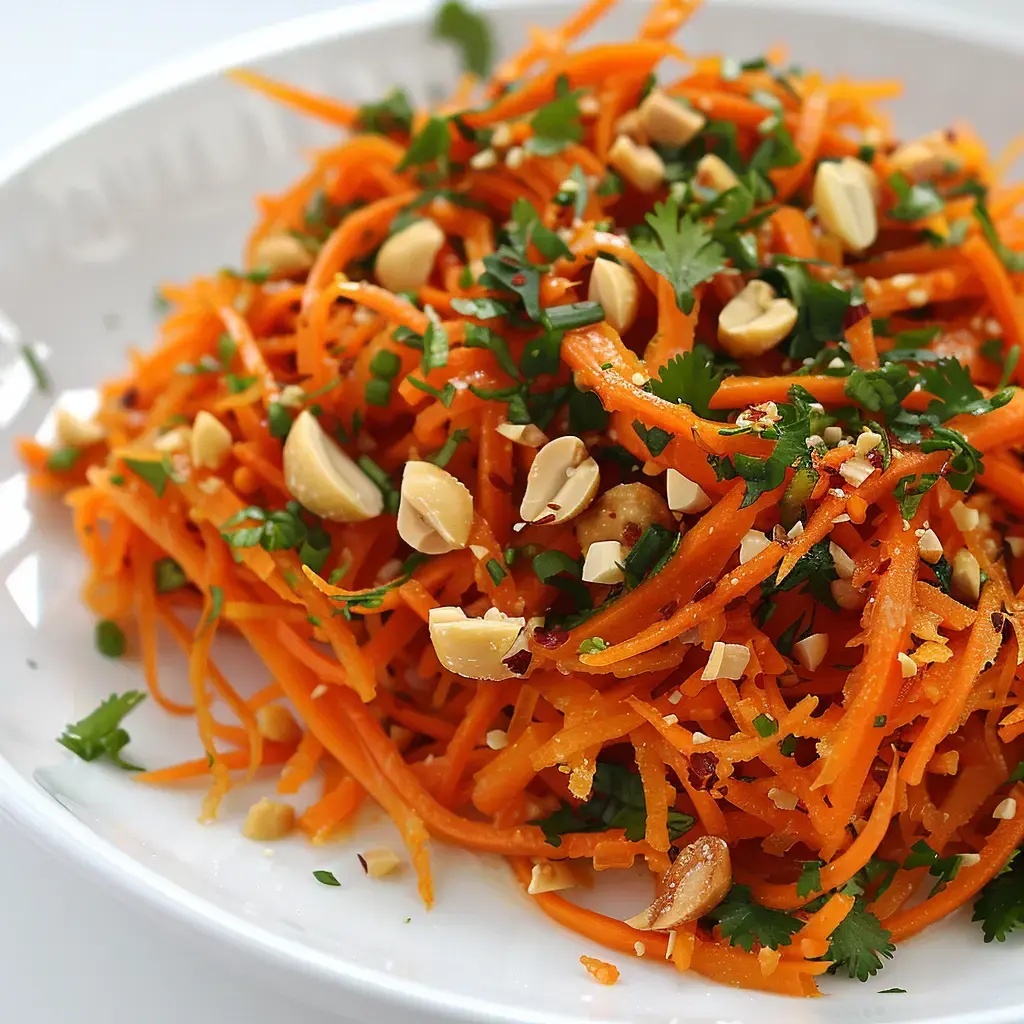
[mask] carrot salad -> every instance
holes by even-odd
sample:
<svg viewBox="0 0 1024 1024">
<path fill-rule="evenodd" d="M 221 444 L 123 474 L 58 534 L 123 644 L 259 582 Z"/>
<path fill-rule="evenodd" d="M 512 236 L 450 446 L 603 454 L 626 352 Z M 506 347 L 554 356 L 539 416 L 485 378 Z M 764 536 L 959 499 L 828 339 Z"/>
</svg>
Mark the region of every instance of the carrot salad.
<svg viewBox="0 0 1024 1024">
<path fill-rule="evenodd" d="M 283 195 L 261 197 L 242 266 L 161 289 L 168 311 L 154 350 L 133 352 L 125 375 L 104 385 L 95 420 L 57 413 L 58 445 L 20 444 L 35 487 L 64 495 L 90 572 L 84 591 L 104 654 L 138 653 L 150 697 L 170 714 L 194 716 L 200 743 L 187 762 L 138 772 L 139 785 L 206 780 L 202 817 L 212 819 L 228 789 L 271 767 L 285 796 L 316 779 L 315 802 L 264 800 L 250 810 L 245 833 L 264 843 L 296 828 L 318 843 L 331 839 L 370 799 L 395 821 L 425 904 L 433 902 L 432 841 L 505 856 L 537 910 L 598 945 L 731 985 L 811 997 L 823 972 L 869 980 L 902 943 L 965 904 L 974 904 L 978 938 L 1001 940 L 1024 920 L 1024 871 L 1010 862 L 1024 835 L 1024 701 L 1021 585 L 1024 581 L 1024 397 L 1015 389 L 1024 334 L 1024 185 L 1010 185 L 968 125 L 898 141 L 878 103 L 899 95 L 899 83 L 834 80 L 788 65 L 782 49 L 748 59 L 687 53 L 676 35 L 700 2 L 656 0 L 632 41 L 583 47 L 576 42 L 615 2 L 591 0 L 557 29 L 532 31 L 527 47 L 492 71 L 488 25 L 456 2 L 440 8 L 434 30 L 460 47 L 466 71 L 454 96 L 433 110 L 417 109 L 400 89 L 363 108 L 239 70 L 236 81 L 338 129 L 338 138 Z M 116 695 L 60 738 L 76 754 L 131 769 L 123 718 L 143 695 Z M 611 885 L 638 861 L 652 872 L 652 903 L 625 923 L 576 905 L 575 885 Z M 217 667 L 225 633 L 240 637 L 266 665 L 268 682 L 253 693 Z M 167 636 L 182 650 L 192 690 L 185 704 L 163 690 L 157 646 Z M 399 866 L 393 851 L 371 850 L 363 865 L 376 876 Z M 597 980 L 613 983 L 617 969 L 584 955 Z"/>
</svg>

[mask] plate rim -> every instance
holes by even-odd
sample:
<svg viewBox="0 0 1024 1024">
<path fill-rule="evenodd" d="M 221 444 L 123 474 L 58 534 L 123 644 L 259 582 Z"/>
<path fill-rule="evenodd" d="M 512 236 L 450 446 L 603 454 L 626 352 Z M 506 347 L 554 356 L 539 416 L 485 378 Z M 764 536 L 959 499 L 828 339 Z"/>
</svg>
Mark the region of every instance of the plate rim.
<svg viewBox="0 0 1024 1024">
<path fill-rule="evenodd" d="M 136 898 L 144 910 L 164 913 L 174 926 L 189 928 L 221 956 L 232 953 L 212 940 L 223 938 L 267 965 L 287 968 L 289 974 L 304 974 L 323 986 L 343 986 L 369 1003 L 436 1014 L 448 1020 L 485 1021 L 495 1024 L 582 1024 L 595 1018 L 514 1008 L 367 968 L 276 934 L 227 910 L 149 868 L 92 830 L 0 755 L 0 814 L 15 823 L 29 838 L 81 873 L 93 874 L 117 899 Z M 162 63 L 97 96 L 0 155 L 0 190 L 10 186 L 24 173 L 59 149 L 124 113 L 240 65 L 260 62 L 302 47 L 392 26 L 422 21 L 435 5 L 435 0 L 359 0 L 344 7 L 289 19 L 227 39 Z M 927 10 L 926 0 L 907 0 L 907 7 L 893 8 L 887 0 L 831 0 L 823 10 L 820 0 L 710 0 L 715 6 L 772 7 L 828 18 L 883 24 L 915 33 L 943 37 L 958 36 L 985 47 L 1024 56 L 1024 26 L 1016 27 L 993 15 L 960 9 Z M 1023 1003 L 932 1019 L 934 1024 L 1013 1024 L 1024 1007 Z M 547 0 L 476 0 L 480 8 L 530 11 L 547 7 Z M 629 6 L 642 7 L 646 0 L 626 0 Z"/>
</svg>

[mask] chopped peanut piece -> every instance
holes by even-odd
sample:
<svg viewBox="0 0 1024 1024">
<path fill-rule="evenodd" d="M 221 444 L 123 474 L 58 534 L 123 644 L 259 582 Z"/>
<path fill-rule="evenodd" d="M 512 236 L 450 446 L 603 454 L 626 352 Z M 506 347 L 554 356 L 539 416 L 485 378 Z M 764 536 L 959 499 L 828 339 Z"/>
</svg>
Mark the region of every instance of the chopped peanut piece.
<svg viewBox="0 0 1024 1024">
<path fill-rule="evenodd" d="M 814 671 L 820 666 L 828 650 L 829 639 L 828 634 L 815 633 L 795 643 L 792 649 L 793 655 L 802 666 L 809 671 Z"/>
<path fill-rule="evenodd" d="M 735 680 L 742 678 L 750 659 L 750 649 L 744 645 L 730 644 L 717 641 L 713 645 L 708 661 L 703 671 L 701 678 L 705 680 L 717 679 L 721 678 Z"/>
<path fill-rule="evenodd" d="M 742 566 L 771 545 L 769 538 L 762 532 L 755 530 L 750 530 L 741 539 L 739 551 L 739 561 Z"/>
<path fill-rule="evenodd" d="M 862 162 L 850 156 L 839 162 L 824 162 L 819 165 L 814 179 L 813 200 L 821 224 L 848 249 L 859 253 L 871 246 L 877 238 L 878 226 L 875 197 L 872 187 L 873 171 Z"/>
<path fill-rule="evenodd" d="M 395 852 L 388 848 L 376 848 L 367 851 L 361 855 L 361 862 L 363 863 L 365 872 L 372 878 L 382 878 L 394 872 L 401 864 L 401 859 Z"/>
<path fill-rule="evenodd" d="M 593 264 L 588 291 L 588 299 L 598 303 L 603 307 L 606 321 L 620 335 L 628 331 L 635 321 L 639 304 L 639 287 L 632 269 L 599 257 Z"/>
<path fill-rule="evenodd" d="M 625 556 L 625 550 L 618 540 L 603 540 L 591 544 L 586 555 L 582 572 L 582 578 L 585 582 L 610 585 L 621 583 L 625 577 L 621 564 Z"/>
<path fill-rule="evenodd" d="M 559 861 L 549 861 L 539 860 L 534 863 L 531 874 L 531 878 L 528 889 L 528 894 L 535 895 L 573 888 L 576 884 L 575 879 L 567 863 Z"/>
<path fill-rule="evenodd" d="M 674 469 L 668 468 L 666 476 L 666 489 L 669 507 L 671 511 L 683 514 L 695 514 L 703 511 L 710 507 L 711 500 L 703 489 L 696 483 Z"/>
<path fill-rule="evenodd" d="M 844 461 L 840 467 L 840 475 L 854 487 L 858 487 L 862 484 L 875 472 L 875 468 L 865 456 L 858 454 Z"/>
<path fill-rule="evenodd" d="M 273 234 L 265 237 L 256 243 L 253 253 L 253 266 L 255 270 L 262 271 L 273 277 L 289 278 L 302 275 L 313 266 L 314 256 L 300 240 L 289 234 Z"/>
<path fill-rule="evenodd" d="M 82 420 L 63 408 L 57 408 L 55 416 L 55 425 L 57 441 L 61 446 L 83 448 L 96 444 L 103 440 L 107 433 L 103 426 L 94 420 Z"/>
<path fill-rule="evenodd" d="M 539 448 L 548 443 L 549 439 L 535 424 L 514 424 L 507 421 L 496 425 L 497 432 L 515 444 L 530 448 Z"/>
<path fill-rule="evenodd" d="M 281 704 L 268 704 L 258 709 L 255 715 L 258 729 L 260 734 L 264 739 L 290 746 L 297 744 L 302 738 L 303 731 L 289 710 Z"/>
<path fill-rule="evenodd" d="M 665 165 L 656 151 L 646 146 L 638 145 L 626 135 L 620 135 L 610 149 L 607 157 L 609 164 L 638 190 L 645 193 L 656 192 L 661 186 L 665 177 Z"/>
<path fill-rule="evenodd" d="M 499 680 L 514 677 L 517 673 L 513 672 L 505 662 L 525 635 L 526 621 L 524 617 L 509 617 L 495 609 L 489 609 L 482 618 L 471 618 L 459 607 L 447 606 L 430 609 L 429 614 L 429 635 L 438 659 L 445 668 L 457 675 L 474 679 Z"/>
<path fill-rule="evenodd" d="M 981 582 L 980 577 L 980 566 L 975 556 L 965 548 L 957 552 L 952 563 L 952 589 L 956 595 L 962 599 L 973 603 L 979 599 Z"/>
<path fill-rule="evenodd" d="M 722 193 L 736 187 L 740 184 L 740 180 L 733 170 L 716 154 L 708 153 L 697 162 L 695 180 L 698 185 Z"/>
<path fill-rule="evenodd" d="M 866 602 L 866 596 L 848 580 L 841 578 L 830 583 L 830 591 L 833 599 L 842 610 L 854 611 L 863 608 Z"/>
<path fill-rule="evenodd" d="M 193 423 L 190 441 L 191 459 L 194 466 L 214 470 L 218 469 L 223 463 L 231 449 L 232 437 L 230 430 L 214 416 L 204 409 L 197 413 Z"/>
<path fill-rule="evenodd" d="M 848 580 L 852 578 L 855 570 L 855 562 L 843 549 L 833 542 L 829 541 L 829 552 L 833 560 L 837 574 L 843 580 Z"/>
<path fill-rule="evenodd" d="M 651 141 L 657 144 L 677 148 L 684 146 L 694 138 L 705 126 L 706 118 L 660 90 L 654 88 L 638 108 L 638 118 L 640 127 Z"/>
<path fill-rule="evenodd" d="M 467 488 L 455 477 L 432 463 L 421 461 L 411 461 L 406 464 L 402 479 L 397 524 L 399 535 L 415 550 L 428 554 L 439 554 L 466 548 L 473 519 L 473 497 Z"/>
<path fill-rule="evenodd" d="M 1016 799 L 1012 797 L 1007 797 L 1000 802 L 992 812 L 992 818 L 999 820 L 1012 820 L 1016 817 L 1017 804 Z"/>
<path fill-rule="evenodd" d="M 242 830 L 244 837 L 255 841 L 267 842 L 284 838 L 293 830 L 295 822 L 295 812 L 293 807 L 284 803 L 264 798 L 249 808 Z"/>
<path fill-rule="evenodd" d="M 980 514 L 978 510 L 968 507 L 961 501 L 953 505 L 950 509 L 950 513 L 958 529 L 963 533 L 969 532 L 977 528 L 980 522 Z"/>
<path fill-rule="evenodd" d="M 417 221 L 389 238 L 379 249 L 375 263 L 375 275 L 382 286 L 393 292 L 415 291 L 427 283 L 433 269 L 435 260 L 445 241 L 444 231 L 433 221 L 425 219 Z"/>
<path fill-rule="evenodd" d="M 918 670 L 917 663 L 909 656 L 903 652 L 899 652 L 897 658 L 901 671 L 902 678 L 910 678 L 916 675 Z"/>
<path fill-rule="evenodd" d="M 921 559 L 930 564 L 936 564 L 943 556 L 943 545 L 934 531 L 929 528 L 922 533 L 918 541 L 919 552 Z"/>
</svg>

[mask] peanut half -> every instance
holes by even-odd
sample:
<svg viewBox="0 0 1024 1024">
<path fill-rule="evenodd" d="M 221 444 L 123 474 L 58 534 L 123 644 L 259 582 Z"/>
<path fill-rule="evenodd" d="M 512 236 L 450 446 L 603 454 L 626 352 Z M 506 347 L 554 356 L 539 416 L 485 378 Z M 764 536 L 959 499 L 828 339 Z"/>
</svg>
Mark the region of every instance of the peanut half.
<svg viewBox="0 0 1024 1024">
<path fill-rule="evenodd" d="M 729 846 L 720 837 L 704 836 L 682 849 L 675 861 L 659 881 L 656 898 L 648 908 L 624 923 L 642 931 L 669 931 L 681 924 L 698 919 L 714 909 L 726 897 L 732 882 Z"/>
<path fill-rule="evenodd" d="M 283 452 L 283 465 L 286 484 L 291 495 L 314 514 L 333 521 L 354 522 L 373 518 L 383 512 L 383 498 L 381 492 L 358 466 L 325 432 L 312 412 L 304 410 L 296 419 L 288 435 Z"/>
<path fill-rule="evenodd" d="M 433 221 L 425 219 L 417 221 L 390 237 L 379 249 L 375 263 L 375 274 L 379 284 L 393 292 L 414 291 L 425 285 L 431 274 L 435 260 L 445 241 L 444 231 Z"/>
<path fill-rule="evenodd" d="M 590 457 L 584 442 L 576 436 L 566 435 L 548 443 L 539 450 L 529 471 L 526 488 L 520 509 L 521 518 L 526 522 L 561 523 L 573 518 L 587 508 L 593 500 L 600 482 L 600 472 L 596 461 Z"/>
<path fill-rule="evenodd" d="M 525 648 L 526 620 L 522 617 L 507 617 L 495 608 L 489 609 L 482 618 L 469 618 L 460 607 L 447 606 L 430 609 L 428 622 L 431 641 L 440 662 L 448 670 L 467 679 L 499 680 L 517 676 L 505 663 L 510 656 Z"/>
<path fill-rule="evenodd" d="M 413 461 L 406 464 L 401 485 L 401 499 L 397 520 L 398 534 L 414 549 L 427 554 L 439 554 L 466 547 L 473 518 L 473 497 L 461 482 L 443 469 L 429 462 Z"/>
<path fill-rule="evenodd" d="M 779 344 L 795 326 L 799 312 L 791 300 L 777 297 L 775 291 L 766 281 L 753 280 L 729 302 L 719 315 L 718 338 L 724 349 L 735 358 L 749 358 L 759 356 Z"/>
</svg>

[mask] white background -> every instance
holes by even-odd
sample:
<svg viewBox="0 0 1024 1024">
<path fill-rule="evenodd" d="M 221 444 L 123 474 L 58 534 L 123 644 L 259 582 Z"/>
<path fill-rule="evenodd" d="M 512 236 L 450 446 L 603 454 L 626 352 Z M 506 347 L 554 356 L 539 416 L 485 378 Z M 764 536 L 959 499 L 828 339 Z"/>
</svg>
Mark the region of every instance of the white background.
<svg viewBox="0 0 1024 1024">
<path fill-rule="evenodd" d="M 98 891 L 0 820 L 0 1021 L 21 1024 L 229 1024 L 239 1020 L 251 1024 L 325 1024 L 331 1018 L 290 1004 L 219 963 L 197 962 L 190 954 L 187 937 Z M 100 0 L 91 4 L 68 0 L 0 0 L 0 159 L 10 149 L 63 114 L 155 64 L 281 19 L 337 6 L 326 0 L 238 0 Z M 972 0 L 978 16 L 1023 19 L 1022 0 Z M 900 0 L 921 9 L 959 6 L 965 0 Z"/>
</svg>

